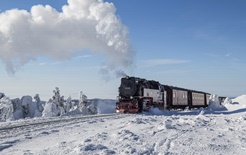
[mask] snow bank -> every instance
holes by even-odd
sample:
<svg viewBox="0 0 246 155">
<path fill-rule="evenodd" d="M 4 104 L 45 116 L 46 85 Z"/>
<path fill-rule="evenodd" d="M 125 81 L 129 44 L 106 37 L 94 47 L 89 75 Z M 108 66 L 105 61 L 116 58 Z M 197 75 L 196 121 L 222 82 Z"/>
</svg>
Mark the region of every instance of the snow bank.
<svg viewBox="0 0 246 155">
<path fill-rule="evenodd" d="M 243 95 L 239 96 L 234 99 L 232 99 L 232 103 L 235 104 L 239 104 L 243 106 L 246 106 L 246 95 Z"/>
<path fill-rule="evenodd" d="M 240 109 L 242 110 L 246 108 L 246 95 L 242 95 L 240 96 L 239 96 L 233 99 L 228 98 L 224 103 L 224 104 L 228 110 L 229 111 L 235 111 Z"/>
</svg>

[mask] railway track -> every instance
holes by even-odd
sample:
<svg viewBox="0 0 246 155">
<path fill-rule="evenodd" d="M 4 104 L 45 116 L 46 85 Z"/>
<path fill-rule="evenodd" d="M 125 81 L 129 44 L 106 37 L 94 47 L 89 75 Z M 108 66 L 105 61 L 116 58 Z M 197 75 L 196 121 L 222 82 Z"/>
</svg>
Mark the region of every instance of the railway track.
<svg viewBox="0 0 246 155">
<path fill-rule="evenodd" d="M 74 124 L 81 122 L 85 122 L 90 120 L 100 118 L 104 118 L 116 116 L 119 116 L 120 114 L 115 113 L 113 114 L 93 115 L 81 116 L 81 115 L 69 117 L 43 118 L 35 120 L 26 120 L 18 122 L 14 122 L 2 123 L 0 125 L 0 141 L 4 139 L 4 138 L 8 138 L 21 135 L 24 134 L 35 131 L 40 131 L 53 128 L 57 128 Z"/>
</svg>

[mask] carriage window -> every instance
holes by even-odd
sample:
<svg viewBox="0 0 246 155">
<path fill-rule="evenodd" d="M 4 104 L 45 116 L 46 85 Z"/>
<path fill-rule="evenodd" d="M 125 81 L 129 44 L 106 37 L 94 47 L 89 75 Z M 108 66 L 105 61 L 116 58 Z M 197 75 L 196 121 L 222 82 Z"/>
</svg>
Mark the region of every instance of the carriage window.
<svg viewBox="0 0 246 155">
<path fill-rule="evenodd" d="M 176 92 L 174 90 L 173 94 L 173 98 L 177 97 L 176 96 Z"/>
</svg>

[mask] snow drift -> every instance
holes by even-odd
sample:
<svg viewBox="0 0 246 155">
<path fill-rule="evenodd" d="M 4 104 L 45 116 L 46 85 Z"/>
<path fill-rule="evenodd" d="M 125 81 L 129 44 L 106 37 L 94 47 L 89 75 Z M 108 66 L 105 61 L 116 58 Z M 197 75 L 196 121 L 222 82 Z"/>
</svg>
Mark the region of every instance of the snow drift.
<svg viewBox="0 0 246 155">
<path fill-rule="evenodd" d="M 238 104 L 242 105 L 246 107 L 246 95 L 242 95 L 240 96 L 239 96 L 234 99 L 232 99 L 232 104 Z"/>
</svg>

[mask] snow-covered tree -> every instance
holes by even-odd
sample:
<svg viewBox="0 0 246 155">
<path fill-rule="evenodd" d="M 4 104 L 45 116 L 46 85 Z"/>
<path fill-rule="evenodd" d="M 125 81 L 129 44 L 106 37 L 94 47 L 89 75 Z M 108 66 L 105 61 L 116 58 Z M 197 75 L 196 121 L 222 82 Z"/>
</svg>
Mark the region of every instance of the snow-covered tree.
<svg viewBox="0 0 246 155">
<path fill-rule="evenodd" d="M 39 96 L 39 94 L 36 94 L 34 97 L 34 101 L 35 101 L 37 105 L 37 109 L 41 112 L 45 109 L 44 108 L 41 100 Z"/>
<path fill-rule="evenodd" d="M 21 104 L 24 110 L 24 118 L 29 117 L 33 118 L 32 117 L 34 116 L 36 105 L 33 105 L 32 98 L 31 96 L 27 95 L 28 96 L 23 96 L 21 99 Z"/>
<path fill-rule="evenodd" d="M 44 108 L 43 113 L 42 111 L 42 116 L 45 117 L 53 117 L 58 115 L 57 110 L 57 108 L 52 99 L 48 99 L 50 100 L 46 102 Z"/>
<path fill-rule="evenodd" d="M 61 116 L 65 114 L 65 103 L 64 96 L 61 96 L 60 98 L 58 107 L 59 111 L 59 116 Z"/>
<path fill-rule="evenodd" d="M 60 91 L 58 87 L 55 87 L 55 90 L 53 90 L 54 95 L 53 96 L 53 101 L 55 101 L 58 105 L 60 98 Z"/>
<path fill-rule="evenodd" d="M 60 91 L 58 87 L 55 87 L 55 90 L 53 90 L 54 95 L 53 95 L 52 99 L 51 99 L 45 104 L 44 111 L 42 115 L 45 116 L 50 116 L 48 117 L 56 116 L 60 116 L 65 114 L 65 109 L 64 111 L 65 103 L 64 105 L 65 99 L 64 101 L 64 96 L 62 96 L 60 95 Z"/>
<path fill-rule="evenodd" d="M 21 101 L 19 98 L 14 98 L 16 99 L 12 99 L 11 101 L 13 105 L 14 111 L 14 113 L 13 114 L 15 119 L 19 119 L 24 118 L 24 110 L 22 106 Z"/>
<path fill-rule="evenodd" d="M 86 115 L 88 113 L 87 109 L 86 105 L 87 107 L 87 96 L 82 93 L 84 92 L 80 91 L 79 94 L 79 99 L 78 108 L 82 113 L 82 114 Z"/>
<path fill-rule="evenodd" d="M 14 119 L 13 112 L 14 112 L 13 105 L 10 99 L 7 97 L 2 93 L 0 95 L 1 96 L 0 99 L 0 121 L 12 120 Z"/>
<path fill-rule="evenodd" d="M 69 96 L 66 101 L 65 105 L 65 109 L 64 107 L 65 110 L 65 113 L 69 112 L 73 107 L 73 105 L 71 96 Z"/>
<path fill-rule="evenodd" d="M 92 103 L 87 107 L 88 111 L 88 115 L 89 114 L 93 115 L 98 113 L 96 106 L 95 107 L 94 103 Z"/>
<path fill-rule="evenodd" d="M 35 110 L 34 116 L 32 117 L 41 117 L 42 115 L 42 113 L 44 109 L 42 102 L 39 96 L 39 94 L 36 94 L 34 97 L 34 105 L 36 105 Z"/>
</svg>

